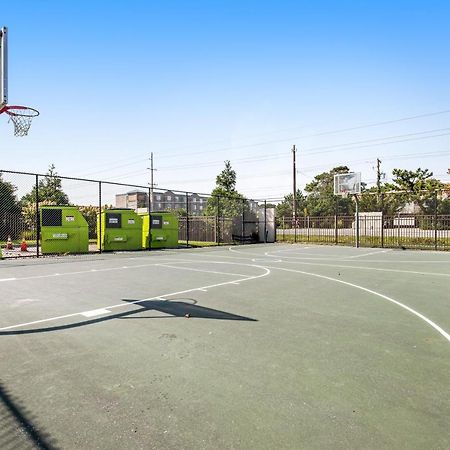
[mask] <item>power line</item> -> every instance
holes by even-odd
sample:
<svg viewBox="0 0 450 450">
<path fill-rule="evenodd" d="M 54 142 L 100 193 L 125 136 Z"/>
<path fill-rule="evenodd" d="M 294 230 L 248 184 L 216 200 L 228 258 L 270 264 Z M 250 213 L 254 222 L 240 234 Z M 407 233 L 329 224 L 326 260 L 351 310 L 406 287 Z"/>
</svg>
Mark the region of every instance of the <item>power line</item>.
<svg viewBox="0 0 450 450">
<path fill-rule="evenodd" d="M 266 141 L 257 143 L 240 145 L 240 146 L 225 147 L 213 150 L 209 150 L 196 152 L 185 152 L 168 155 L 161 155 L 159 159 L 178 157 L 181 155 L 196 155 L 207 154 L 244 148 L 247 148 L 289 141 L 293 139 L 299 139 L 322 136 L 375 127 L 412 120 L 446 114 L 450 113 L 450 109 L 404 117 L 396 119 L 371 123 L 363 125 L 332 130 L 326 130 L 321 132 L 309 134 L 292 138 Z M 113 164 L 113 166 L 84 174 L 84 176 L 107 172 L 111 170 L 136 164 L 143 162 L 142 155 L 138 155 L 130 159 L 136 161 L 131 163 L 129 157 L 109 163 L 103 164 L 103 167 Z M 122 161 L 126 162 L 124 164 L 116 165 Z M 198 144 L 197 147 L 200 145 L 209 145 L 207 144 Z M 290 130 L 288 128 L 279 131 Z M 339 145 L 350 145 L 348 144 L 336 144 Z M 431 130 L 422 133 L 432 132 Z M 200 167 L 207 167 L 206 164 Z M 270 133 L 274 133 L 278 131 L 273 131 Z M 199 167 L 197 164 L 193 167 Z M 194 146 L 184 148 L 190 148 Z M 376 138 L 380 139 L 384 138 Z M 327 148 L 331 147 L 323 147 Z"/>
<path fill-rule="evenodd" d="M 383 140 L 388 140 L 420 135 L 450 130 L 450 126 L 446 128 L 442 128 L 438 129 L 427 130 L 419 132 L 398 135 L 381 137 L 364 140 L 338 144 L 331 145 L 327 146 L 313 147 L 304 150 L 310 154 L 322 153 L 320 152 L 315 152 L 315 150 L 330 149 L 341 147 L 345 147 L 369 143 L 375 142 Z"/>
<path fill-rule="evenodd" d="M 160 158 L 170 158 L 177 157 L 181 155 L 197 155 L 213 153 L 237 149 L 254 147 L 276 143 L 286 142 L 294 140 L 340 133 L 379 126 L 402 122 L 427 117 L 435 116 L 450 113 L 450 108 L 449 110 L 445 110 L 400 118 L 391 120 L 378 122 L 362 125 L 332 130 L 326 130 L 321 132 L 298 136 L 282 139 L 265 141 L 251 144 L 246 144 L 237 146 L 227 147 L 203 151 L 189 153 L 185 152 L 163 156 Z"/>
<path fill-rule="evenodd" d="M 429 136 L 425 136 L 406 139 L 398 139 L 398 138 L 410 136 L 416 136 L 439 131 L 450 130 L 450 128 L 442 128 L 444 129 L 427 130 L 419 132 L 371 139 L 362 141 L 356 141 L 328 146 L 305 148 L 304 153 L 307 155 L 312 155 L 326 153 L 331 153 L 335 151 L 339 151 L 360 148 L 365 148 L 374 146 L 387 145 L 418 140 L 428 139 L 450 135 L 450 133 L 443 133 Z M 233 162 L 248 163 L 281 159 L 286 158 L 286 154 L 279 153 L 274 155 L 270 154 L 259 156 L 233 159 Z M 167 166 L 160 168 L 167 171 L 180 170 L 188 168 L 211 167 L 221 164 L 223 164 L 223 161 L 214 161 L 198 164 L 172 166 Z M 373 142 L 375 143 L 363 145 L 358 144 L 372 142 Z M 377 142 L 381 140 L 387 140 L 383 142 Z M 313 151 L 319 149 L 321 151 Z"/>
</svg>

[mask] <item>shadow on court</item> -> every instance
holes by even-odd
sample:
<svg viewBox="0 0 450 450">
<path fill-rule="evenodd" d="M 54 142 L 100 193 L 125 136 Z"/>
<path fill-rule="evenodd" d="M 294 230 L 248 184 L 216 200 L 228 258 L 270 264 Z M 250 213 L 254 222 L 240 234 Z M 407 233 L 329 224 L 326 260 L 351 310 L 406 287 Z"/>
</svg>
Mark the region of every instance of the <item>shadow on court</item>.
<svg viewBox="0 0 450 450">
<path fill-rule="evenodd" d="M 32 334 L 59 331 L 82 327 L 116 319 L 155 319 L 187 317 L 194 319 L 203 319 L 226 320 L 255 322 L 258 320 L 219 310 L 204 307 L 197 305 L 195 300 L 191 299 L 186 299 L 187 301 L 144 300 L 135 304 L 136 300 L 128 299 L 124 299 L 123 301 L 139 308 L 133 310 L 104 316 L 72 323 L 49 327 L 26 329 L 4 331 L 0 331 L 0 336 Z M 149 316 L 135 316 L 148 311 L 154 311 L 162 313 L 167 315 Z"/>
<path fill-rule="evenodd" d="M 191 318 L 211 319 L 222 320 L 254 321 L 258 321 L 255 319 L 242 316 L 219 310 L 204 307 L 196 304 L 195 300 L 187 299 L 189 301 L 175 301 L 151 300 L 139 302 L 139 306 L 146 310 L 154 310 L 168 315 L 172 317 L 185 317 L 187 314 Z M 146 317 L 122 317 L 125 318 L 148 318 Z M 137 300 L 131 300 L 125 299 L 126 302 L 134 302 Z M 142 312 L 141 310 L 136 312 Z"/>
<path fill-rule="evenodd" d="M 7 389 L 0 381 L 0 448 L 5 450 L 10 449 L 27 449 L 34 448 L 46 450 L 57 449 L 56 445 L 46 432 L 37 429 L 35 423 L 35 417 L 26 410 L 20 403 Z"/>
</svg>

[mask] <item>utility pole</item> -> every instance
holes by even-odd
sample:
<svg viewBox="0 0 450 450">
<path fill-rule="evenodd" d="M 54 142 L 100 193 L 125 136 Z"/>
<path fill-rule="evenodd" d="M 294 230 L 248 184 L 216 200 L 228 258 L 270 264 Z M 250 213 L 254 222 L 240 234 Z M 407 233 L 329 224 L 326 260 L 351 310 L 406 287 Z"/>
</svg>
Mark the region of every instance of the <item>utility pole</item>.
<svg viewBox="0 0 450 450">
<path fill-rule="evenodd" d="M 296 188 L 296 147 L 294 144 L 292 148 L 293 160 L 293 214 L 294 226 L 296 226 L 297 217 L 297 213 Z"/>
<path fill-rule="evenodd" d="M 381 172 L 380 168 L 381 164 L 381 161 L 378 157 L 377 159 L 377 191 L 378 195 L 380 195 L 381 187 Z"/>
<path fill-rule="evenodd" d="M 384 178 L 385 174 L 386 173 L 381 172 L 381 165 L 382 161 L 378 158 L 377 159 L 377 183 L 376 181 L 377 187 L 377 202 L 381 201 L 380 200 L 381 190 L 381 179 Z"/>
<path fill-rule="evenodd" d="M 151 152 L 150 163 L 150 168 L 148 168 L 150 171 L 150 191 L 149 196 L 150 194 L 149 203 L 149 210 L 151 210 L 151 208 L 153 200 L 153 190 L 155 185 L 154 184 L 154 171 L 158 170 L 156 169 L 154 169 L 153 162 L 153 152 Z"/>
</svg>

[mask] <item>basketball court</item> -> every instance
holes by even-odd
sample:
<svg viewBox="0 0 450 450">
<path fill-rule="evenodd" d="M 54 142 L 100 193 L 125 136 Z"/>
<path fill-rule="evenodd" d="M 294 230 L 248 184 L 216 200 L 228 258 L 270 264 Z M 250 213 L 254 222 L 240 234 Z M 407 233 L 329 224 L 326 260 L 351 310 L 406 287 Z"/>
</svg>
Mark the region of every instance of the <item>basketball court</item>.
<svg viewBox="0 0 450 450">
<path fill-rule="evenodd" d="M 0 261 L 0 449 L 35 448 L 175 449 L 372 448 L 450 449 L 448 418 L 450 414 L 450 305 L 449 301 L 450 255 L 445 253 L 296 245 L 271 244 L 108 254 Z M 0 114 L 7 114 L 17 136 L 26 136 L 38 110 L 8 103 L 8 29 L 0 28 Z M 335 179 L 335 194 L 344 196 L 360 194 L 361 181 L 358 174 L 346 174 Z"/>
<path fill-rule="evenodd" d="M 273 244 L 101 255 L 88 260 L 77 257 L 1 261 L 0 339 L 2 344 L 0 407 L 1 418 L 0 448 L 12 448 L 39 443 L 43 448 L 449 448 L 448 418 L 450 414 L 450 320 L 448 296 L 450 255 L 442 253 Z"/>
</svg>

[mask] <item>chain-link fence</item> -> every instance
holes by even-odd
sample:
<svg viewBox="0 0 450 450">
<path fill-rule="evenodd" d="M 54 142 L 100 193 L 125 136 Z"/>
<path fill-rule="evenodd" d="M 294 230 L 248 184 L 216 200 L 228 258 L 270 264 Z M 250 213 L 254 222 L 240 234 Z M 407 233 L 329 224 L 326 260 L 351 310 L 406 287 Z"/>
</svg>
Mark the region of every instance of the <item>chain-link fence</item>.
<svg viewBox="0 0 450 450">
<path fill-rule="evenodd" d="M 142 245 L 131 244 L 131 234 L 136 234 L 135 241 L 140 239 L 137 235 L 137 224 L 145 215 L 169 212 L 178 220 L 178 246 L 236 244 L 265 241 L 264 231 L 265 227 L 264 203 L 246 199 L 239 195 L 231 196 L 216 196 L 166 189 L 154 189 L 144 186 L 60 176 L 56 174 L 39 174 L 0 170 L 0 245 L 2 258 L 11 257 L 41 256 L 49 254 L 89 254 L 102 252 L 112 248 L 108 241 L 109 228 L 119 228 L 111 222 L 116 220 L 134 230 L 119 236 L 116 232 L 115 240 L 129 243 L 123 249 L 150 249 L 142 236 Z M 131 211 L 126 218 L 112 217 L 118 209 Z M 101 219 L 103 212 L 109 212 L 108 216 Z"/>
</svg>

